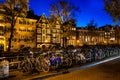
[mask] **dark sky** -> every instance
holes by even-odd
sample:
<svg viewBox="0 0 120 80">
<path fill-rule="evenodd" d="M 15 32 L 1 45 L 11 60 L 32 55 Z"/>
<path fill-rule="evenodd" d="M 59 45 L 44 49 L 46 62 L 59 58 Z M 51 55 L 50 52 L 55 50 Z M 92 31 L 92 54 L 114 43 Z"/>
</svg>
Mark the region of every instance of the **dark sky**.
<svg viewBox="0 0 120 80">
<path fill-rule="evenodd" d="M 110 14 L 108 14 L 104 11 L 104 7 L 103 0 L 69 0 L 72 1 L 75 5 L 80 7 L 81 13 L 77 14 L 77 26 L 86 26 L 90 21 L 91 20 L 95 19 L 94 20 L 98 25 L 98 27 L 108 24 L 114 25 L 113 24 L 112 18 L 108 15 Z M 29 1 L 29 6 L 33 11 L 34 9 L 34 13 L 40 16 L 41 15 L 43 14 L 41 13 L 45 13 L 47 17 L 48 17 L 50 13 L 49 12 L 49 4 L 54 0 L 29 0 L 30 2 Z"/>
</svg>

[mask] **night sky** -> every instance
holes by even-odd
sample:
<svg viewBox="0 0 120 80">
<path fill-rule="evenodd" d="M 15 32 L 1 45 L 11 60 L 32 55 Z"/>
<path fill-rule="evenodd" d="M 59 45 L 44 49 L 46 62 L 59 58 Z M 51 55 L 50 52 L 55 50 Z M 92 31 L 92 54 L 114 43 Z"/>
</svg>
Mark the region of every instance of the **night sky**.
<svg viewBox="0 0 120 80">
<path fill-rule="evenodd" d="M 97 27 L 103 26 L 104 25 L 109 24 L 113 25 L 114 24 L 111 17 L 104 11 L 104 7 L 103 0 L 69 0 L 72 1 L 76 6 L 80 7 L 81 13 L 77 14 L 77 20 L 76 18 L 77 22 L 77 27 L 85 26 L 92 20 L 94 20 L 98 25 Z M 49 4 L 50 4 L 52 0 L 28 0 L 30 1 L 29 4 L 30 9 L 34 10 L 34 13 L 40 16 L 41 15 L 43 14 L 41 13 L 45 13 L 47 17 L 48 17 L 50 13 L 49 11 L 50 7 L 49 9 Z"/>
</svg>

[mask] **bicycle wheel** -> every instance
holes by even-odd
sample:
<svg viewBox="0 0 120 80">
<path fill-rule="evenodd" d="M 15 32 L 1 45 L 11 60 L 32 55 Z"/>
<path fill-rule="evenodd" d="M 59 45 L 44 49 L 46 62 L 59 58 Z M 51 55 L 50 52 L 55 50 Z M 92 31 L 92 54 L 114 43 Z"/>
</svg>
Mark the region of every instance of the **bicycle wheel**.
<svg viewBox="0 0 120 80">
<path fill-rule="evenodd" d="M 24 61 L 22 67 L 22 72 L 29 73 L 32 71 L 32 66 L 30 62 L 26 61 Z"/>
<path fill-rule="evenodd" d="M 25 61 L 22 61 L 20 62 L 18 67 L 19 71 L 22 71 L 23 70 L 24 62 Z"/>
<path fill-rule="evenodd" d="M 65 61 L 68 67 L 71 67 L 72 65 L 72 59 L 68 58 L 67 57 Z"/>
<path fill-rule="evenodd" d="M 41 71 L 41 60 L 37 58 L 36 58 L 35 62 L 36 61 L 35 65 L 37 70 L 40 71 Z"/>
<path fill-rule="evenodd" d="M 42 67 L 42 71 L 45 72 L 49 72 L 50 68 L 48 63 L 43 60 L 41 63 Z"/>
</svg>

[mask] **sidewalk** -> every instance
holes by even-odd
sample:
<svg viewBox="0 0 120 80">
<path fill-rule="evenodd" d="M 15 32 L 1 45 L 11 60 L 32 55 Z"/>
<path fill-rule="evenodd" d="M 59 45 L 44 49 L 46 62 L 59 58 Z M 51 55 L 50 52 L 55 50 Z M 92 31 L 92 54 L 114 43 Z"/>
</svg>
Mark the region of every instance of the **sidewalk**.
<svg viewBox="0 0 120 80">
<path fill-rule="evenodd" d="M 117 59 L 103 63 L 95 66 L 80 70 L 78 70 L 74 72 L 72 72 L 68 74 L 63 74 L 58 76 L 52 77 L 45 79 L 46 80 L 120 80 L 120 58 Z"/>
</svg>

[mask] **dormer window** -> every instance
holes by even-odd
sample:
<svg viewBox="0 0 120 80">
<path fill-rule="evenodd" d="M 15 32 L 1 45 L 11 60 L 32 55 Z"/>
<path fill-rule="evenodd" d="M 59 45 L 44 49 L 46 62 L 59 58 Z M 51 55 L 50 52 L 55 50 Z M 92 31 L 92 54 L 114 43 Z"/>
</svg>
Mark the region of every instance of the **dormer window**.
<svg viewBox="0 0 120 80">
<path fill-rule="evenodd" d="M 42 22 L 45 22 L 45 20 L 42 20 Z"/>
</svg>

